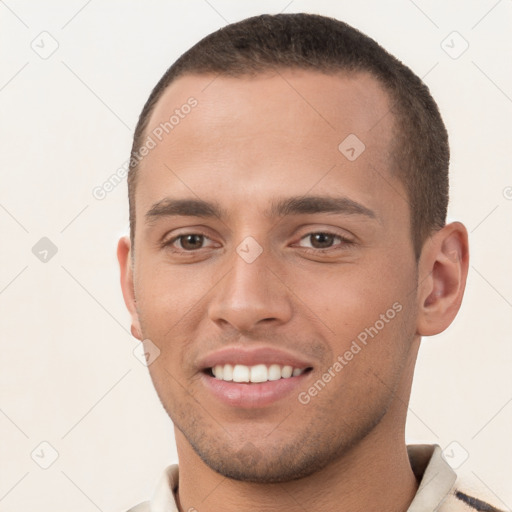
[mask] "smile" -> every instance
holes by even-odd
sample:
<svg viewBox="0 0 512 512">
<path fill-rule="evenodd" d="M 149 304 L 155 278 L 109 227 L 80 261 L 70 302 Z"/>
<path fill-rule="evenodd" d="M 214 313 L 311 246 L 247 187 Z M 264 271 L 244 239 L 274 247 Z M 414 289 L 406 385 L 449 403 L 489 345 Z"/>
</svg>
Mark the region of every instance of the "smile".
<svg viewBox="0 0 512 512">
<path fill-rule="evenodd" d="M 269 364 L 258 364 L 250 366 L 239 364 L 224 364 L 218 365 L 208 369 L 208 373 L 216 379 L 229 382 L 244 383 L 261 383 L 269 381 L 274 381 L 282 379 L 287 379 L 298 376 L 311 368 L 295 368 L 289 365 Z"/>
</svg>

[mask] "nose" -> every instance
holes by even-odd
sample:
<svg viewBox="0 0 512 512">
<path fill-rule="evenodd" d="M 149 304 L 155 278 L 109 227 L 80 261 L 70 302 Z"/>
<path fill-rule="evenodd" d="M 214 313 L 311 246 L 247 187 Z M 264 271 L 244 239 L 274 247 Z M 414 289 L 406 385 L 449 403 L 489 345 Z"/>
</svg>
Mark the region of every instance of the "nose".
<svg viewBox="0 0 512 512">
<path fill-rule="evenodd" d="M 232 328 L 237 331 L 246 333 L 253 331 L 259 327 L 285 324 L 292 316 L 292 306 L 289 291 L 278 272 L 270 268 L 269 259 L 264 251 L 257 259 L 251 262 L 246 261 L 238 253 L 234 253 L 229 270 L 216 288 L 208 309 L 209 318 L 223 329 Z"/>
</svg>

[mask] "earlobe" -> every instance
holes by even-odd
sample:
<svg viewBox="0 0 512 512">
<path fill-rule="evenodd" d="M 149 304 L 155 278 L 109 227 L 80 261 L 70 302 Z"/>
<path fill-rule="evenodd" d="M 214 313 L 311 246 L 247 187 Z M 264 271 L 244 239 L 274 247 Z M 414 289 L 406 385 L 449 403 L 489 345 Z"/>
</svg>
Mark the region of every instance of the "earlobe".
<svg viewBox="0 0 512 512">
<path fill-rule="evenodd" d="M 418 319 L 417 334 L 424 336 L 435 335 L 445 330 L 451 323 L 459 310 L 464 293 L 469 263 L 468 237 L 466 228 L 458 221 L 447 225 L 432 236 L 425 245 L 419 265 L 420 269 L 419 275 L 420 283 L 418 287 Z"/>
<path fill-rule="evenodd" d="M 140 340 L 143 338 L 140 326 L 136 304 L 131 253 L 131 244 L 129 236 L 126 236 L 119 239 L 117 250 L 117 256 L 120 268 L 120 279 L 123 296 L 125 304 L 131 316 L 131 332 L 134 337 Z"/>
</svg>

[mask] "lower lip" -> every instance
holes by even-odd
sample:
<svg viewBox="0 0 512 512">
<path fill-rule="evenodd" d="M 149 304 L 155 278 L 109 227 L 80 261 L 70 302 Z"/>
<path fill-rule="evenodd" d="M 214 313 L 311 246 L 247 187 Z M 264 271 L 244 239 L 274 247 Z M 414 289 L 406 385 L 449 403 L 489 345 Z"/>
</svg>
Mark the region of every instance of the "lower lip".
<svg viewBox="0 0 512 512">
<path fill-rule="evenodd" d="M 215 397 L 225 404 L 235 407 L 246 408 L 256 408 L 270 405 L 283 398 L 304 385 L 304 381 L 312 371 L 308 371 L 298 376 L 260 383 L 239 383 L 217 379 L 207 374 L 202 374 L 202 381 Z"/>
</svg>

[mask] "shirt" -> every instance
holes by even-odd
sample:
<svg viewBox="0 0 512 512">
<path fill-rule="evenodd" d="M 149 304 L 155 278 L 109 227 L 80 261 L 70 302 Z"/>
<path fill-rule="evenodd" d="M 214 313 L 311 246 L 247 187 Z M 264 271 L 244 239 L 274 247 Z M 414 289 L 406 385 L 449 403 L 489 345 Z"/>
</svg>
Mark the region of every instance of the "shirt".
<svg viewBox="0 0 512 512">
<path fill-rule="evenodd" d="M 409 458 L 413 472 L 420 483 L 414 498 L 408 507 L 407 512 L 503 512 L 485 500 L 475 497 L 465 484 L 458 479 L 456 474 L 449 464 L 444 459 L 439 445 L 416 444 L 407 446 Z M 179 474 L 178 465 L 170 465 L 164 471 L 150 501 L 143 502 L 126 512 L 179 512 L 176 504 L 175 493 L 178 488 Z"/>
</svg>

